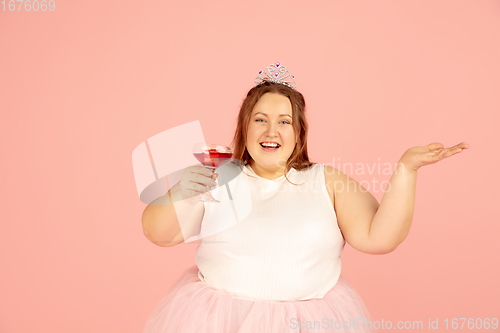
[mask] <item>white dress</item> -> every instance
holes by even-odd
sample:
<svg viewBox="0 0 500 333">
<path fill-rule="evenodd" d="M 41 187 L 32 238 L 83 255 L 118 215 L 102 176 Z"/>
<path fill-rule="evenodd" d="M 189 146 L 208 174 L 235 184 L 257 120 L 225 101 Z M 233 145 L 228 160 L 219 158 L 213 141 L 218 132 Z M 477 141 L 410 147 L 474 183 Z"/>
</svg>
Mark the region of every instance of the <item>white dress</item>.
<svg viewBox="0 0 500 333">
<path fill-rule="evenodd" d="M 339 229 L 334 209 L 326 188 L 324 173 L 324 164 L 315 164 L 306 170 L 298 171 L 292 168 L 287 175 L 290 182 L 284 176 L 271 180 L 259 177 L 248 164 L 235 174 L 217 169 L 219 185 L 229 183 L 211 192 L 221 203 L 204 203 L 205 212 L 198 237 L 200 242 L 196 251 L 196 265 L 186 271 L 155 308 L 147 322 L 144 332 L 216 332 L 220 333 L 251 332 L 370 332 L 370 315 L 362 300 L 354 289 L 341 275 L 341 255 L 345 242 Z M 226 170 L 235 170 L 240 166 L 226 164 Z"/>
</svg>

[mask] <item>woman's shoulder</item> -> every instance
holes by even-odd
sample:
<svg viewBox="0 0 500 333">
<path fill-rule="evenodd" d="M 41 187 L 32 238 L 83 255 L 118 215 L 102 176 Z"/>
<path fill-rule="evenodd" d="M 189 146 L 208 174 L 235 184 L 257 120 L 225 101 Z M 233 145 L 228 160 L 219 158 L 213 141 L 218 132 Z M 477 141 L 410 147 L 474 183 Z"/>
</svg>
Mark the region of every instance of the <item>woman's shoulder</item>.
<svg viewBox="0 0 500 333">
<path fill-rule="evenodd" d="M 340 171 L 332 166 L 324 163 L 316 163 L 314 162 L 302 169 L 303 173 L 308 175 L 307 179 L 310 181 L 318 181 L 323 182 L 326 187 L 330 200 L 333 204 L 335 196 L 335 188 L 334 183 L 339 179 Z"/>
<path fill-rule="evenodd" d="M 336 197 L 336 193 L 335 188 L 336 188 L 335 183 L 341 179 L 343 173 L 341 171 L 334 167 L 330 165 L 326 164 L 321 164 L 323 165 L 324 173 L 325 185 L 327 189 L 332 205 L 334 202 Z"/>
<path fill-rule="evenodd" d="M 343 173 L 340 170 L 328 164 L 324 164 L 322 163 L 324 170 L 326 176 L 326 174 L 331 175 L 340 175 Z"/>
</svg>

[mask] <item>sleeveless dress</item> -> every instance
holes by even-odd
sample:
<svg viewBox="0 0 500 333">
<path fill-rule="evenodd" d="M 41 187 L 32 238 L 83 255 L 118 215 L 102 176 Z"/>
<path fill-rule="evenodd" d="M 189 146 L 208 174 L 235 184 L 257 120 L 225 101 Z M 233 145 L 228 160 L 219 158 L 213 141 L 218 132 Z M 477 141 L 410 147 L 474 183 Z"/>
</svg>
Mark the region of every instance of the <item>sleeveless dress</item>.
<svg viewBox="0 0 500 333">
<path fill-rule="evenodd" d="M 292 168 L 287 175 L 290 182 L 284 176 L 271 180 L 260 177 L 247 165 L 229 181 L 230 186 L 223 186 L 224 180 L 221 176 L 231 173 L 217 169 L 219 186 L 211 194 L 222 203 L 204 202 L 205 211 L 199 235 L 195 237 L 200 243 L 196 250 L 196 265 L 188 269 L 156 306 L 147 321 L 143 333 L 191 332 L 202 333 L 215 333 L 356 332 L 371 333 L 371 316 L 364 303 L 353 287 L 341 275 L 341 253 L 346 243 L 338 226 L 335 211 L 327 191 L 324 174 L 324 164 L 313 164 L 310 168 L 299 171 Z M 228 163 L 227 168 L 236 168 Z"/>
</svg>

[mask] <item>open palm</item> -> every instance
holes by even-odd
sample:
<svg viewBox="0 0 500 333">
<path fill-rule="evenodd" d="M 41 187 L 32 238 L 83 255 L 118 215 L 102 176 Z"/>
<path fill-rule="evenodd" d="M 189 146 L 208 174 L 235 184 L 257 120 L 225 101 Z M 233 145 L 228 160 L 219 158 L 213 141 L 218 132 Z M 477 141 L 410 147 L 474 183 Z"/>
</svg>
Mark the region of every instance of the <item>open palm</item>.
<svg viewBox="0 0 500 333">
<path fill-rule="evenodd" d="M 463 142 L 449 148 L 445 148 L 444 145 L 438 142 L 435 142 L 430 144 L 423 147 L 417 146 L 418 147 L 413 147 L 407 150 L 400 159 L 400 163 L 402 163 L 411 170 L 417 171 L 422 166 L 436 163 L 444 159 L 452 156 L 464 150 L 469 148 L 467 143 Z"/>
</svg>

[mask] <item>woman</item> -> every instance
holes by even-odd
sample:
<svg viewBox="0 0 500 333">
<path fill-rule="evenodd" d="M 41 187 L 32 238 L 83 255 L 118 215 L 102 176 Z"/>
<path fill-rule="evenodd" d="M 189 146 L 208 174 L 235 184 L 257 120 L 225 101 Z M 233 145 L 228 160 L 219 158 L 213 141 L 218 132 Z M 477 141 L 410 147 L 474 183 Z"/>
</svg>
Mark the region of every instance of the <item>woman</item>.
<svg viewBox="0 0 500 333">
<path fill-rule="evenodd" d="M 439 143 L 409 149 L 402 156 L 380 205 L 364 187 L 337 169 L 310 161 L 307 152 L 307 126 L 304 97 L 286 79 L 288 71 L 277 63 L 265 69 L 272 74 L 249 91 L 241 107 L 233 143 L 235 161 L 243 161 L 242 172 L 232 182 L 234 203 L 247 193 L 251 208 L 245 218 L 230 227 L 202 238 L 196 253 L 197 265 L 188 270 L 156 307 L 147 322 L 144 333 L 177 332 L 338 332 L 372 332 L 370 315 L 363 302 L 352 286 L 340 276 L 341 268 L 340 256 L 346 242 L 359 251 L 372 254 L 384 254 L 392 251 L 407 237 L 412 219 L 417 171 L 422 165 L 435 163 L 468 147 L 465 143 L 446 149 Z M 173 246 L 194 235 L 202 234 L 206 225 L 222 223 L 233 216 L 220 204 L 195 202 L 197 197 L 208 190 L 213 177 L 201 166 L 187 168 L 181 181 L 172 188 L 163 200 L 170 200 L 171 205 L 146 209 L 143 218 L 144 233 L 154 243 L 161 246 Z M 179 223 L 182 213 L 189 219 Z M 237 193 L 243 187 L 246 193 Z"/>
</svg>

